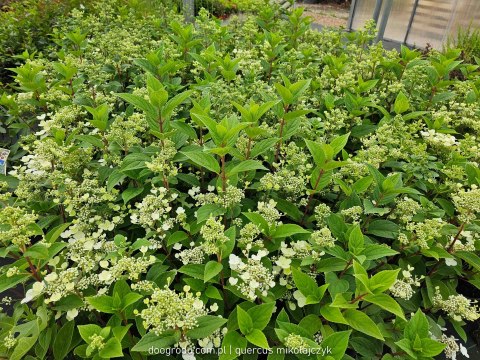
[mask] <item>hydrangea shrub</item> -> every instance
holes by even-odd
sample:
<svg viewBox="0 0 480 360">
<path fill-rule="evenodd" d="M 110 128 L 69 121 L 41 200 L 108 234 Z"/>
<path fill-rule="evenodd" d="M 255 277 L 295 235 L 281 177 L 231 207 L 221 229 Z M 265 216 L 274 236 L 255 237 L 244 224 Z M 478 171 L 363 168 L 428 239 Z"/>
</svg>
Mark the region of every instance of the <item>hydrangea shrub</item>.
<svg viewBox="0 0 480 360">
<path fill-rule="evenodd" d="M 3 310 L 0 314 L 0 356 L 11 359 L 125 358 L 248 359 L 254 358 L 383 359 L 432 359 L 443 353 L 449 358 L 465 352 L 466 326 L 479 321 L 480 313 L 476 300 L 480 286 L 479 231 L 480 195 L 479 143 L 480 117 L 480 66 L 460 61 L 461 50 L 424 53 L 413 50 L 389 51 L 374 43 L 374 23 L 354 34 L 334 30 L 312 31 L 300 8 L 286 15 L 270 6 L 242 20 L 234 18 L 225 26 L 202 10 L 194 26 L 182 24 L 180 16 L 172 12 L 145 15 L 119 1 L 97 1 L 92 12 L 78 9 L 59 19 L 47 51 L 29 58 L 13 71 L 13 90 L 1 95 L 2 118 L 23 131 L 8 163 L 8 175 L 0 177 L 0 254 L 6 261 L 0 271 Z"/>
</svg>

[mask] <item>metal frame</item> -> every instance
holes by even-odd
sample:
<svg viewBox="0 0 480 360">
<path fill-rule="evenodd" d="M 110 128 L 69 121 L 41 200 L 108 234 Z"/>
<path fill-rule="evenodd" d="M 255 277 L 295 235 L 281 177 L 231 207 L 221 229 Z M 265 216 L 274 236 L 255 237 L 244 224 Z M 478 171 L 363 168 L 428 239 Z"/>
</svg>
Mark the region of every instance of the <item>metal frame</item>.
<svg viewBox="0 0 480 360">
<path fill-rule="evenodd" d="M 374 7 L 373 17 L 372 17 L 376 24 L 378 21 L 381 9 L 383 2 L 383 0 L 376 0 L 375 9 Z"/>
<path fill-rule="evenodd" d="M 350 31 L 352 30 L 353 19 L 354 17 L 356 6 L 357 0 L 352 0 L 352 1 L 349 14 L 349 18 L 347 24 L 347 30 Z"/>
<path fill-rule="evenodd" d="M 407 28 L 403 43 L 406 44 L 407 44 L 408 37 L 410 33 L 410 32 L 418 6 L 420 0 L 415 0 L 415 2 L 413 6 L 412 11 Z"/>
<path fill-rule="evenodd" d="M 393 4 L 393 0 L 385 0 L 384 6 L 385 5 L 381 20 L 379 24 L 379 27 L 377 37 L 377 41 L 383 40 L 386 28 Z"/>
</svg>

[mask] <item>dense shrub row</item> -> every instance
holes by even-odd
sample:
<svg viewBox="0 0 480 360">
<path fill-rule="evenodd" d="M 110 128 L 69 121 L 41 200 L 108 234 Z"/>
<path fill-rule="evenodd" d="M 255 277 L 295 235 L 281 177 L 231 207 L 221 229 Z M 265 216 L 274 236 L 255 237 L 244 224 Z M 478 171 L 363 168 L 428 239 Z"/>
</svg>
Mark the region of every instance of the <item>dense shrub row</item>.
<svg viewBox="0 0 480 360">
<path fill-rule="evenodd" d="M 299 9 L 283 17 L 274 7 L 262 7 L 257 16 L 231 20 L 225 27 L 202 10 L 194 25 L 184 25 L 180 16 L 168 10 L 147 12 L 118 0 L 92 2 L 90 9 L 75 8 L 67 16 L 59 16 L 41 55 L 30 52 L 12 72 L 13 86 L 0 96 L 1 120 L 11 142 L 7 176 L 0 176 L 0 255 L 11 262 L 0 269 L 0 291 L 4 294 L 0 316 L 0 356 L 12 359 L 116 358 L 135 359 L 178 357 L 205 359 L 264 358 L 267 352 L 272 359 L 431 359 L 443 352 L 449 359 L 465 351 L 466 325 L 478 321 L 480 311 L 475 301 L 480 286 L 479 231 L 480 195 L 479 182 L 480 74 L 478 65 L 459 61 L 460 50 L 424 54 L 404 48 L 398 53 L 373 43 L 374 25 L 352 34 L 331 30 L 313 31 Z"/>
</svg>

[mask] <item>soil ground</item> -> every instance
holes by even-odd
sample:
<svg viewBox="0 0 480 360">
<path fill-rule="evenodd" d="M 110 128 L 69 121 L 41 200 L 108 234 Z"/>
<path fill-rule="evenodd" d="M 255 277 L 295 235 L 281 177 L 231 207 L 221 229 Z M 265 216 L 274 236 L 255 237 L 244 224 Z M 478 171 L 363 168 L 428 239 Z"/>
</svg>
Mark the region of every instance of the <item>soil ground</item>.
<svg viewBox="0 0 480 360">
<path fill-rule="evenodd" d="M 321 4 L 309 4 L 301 2 L 295 3 L 295 7 L 305 7 L 304 15 L 312 17 L 314 23 L 321 25 L 325 27 L 346 27 L 349 15 L 349 6 L 338 4 L 333 3 Z"/>
</svg>

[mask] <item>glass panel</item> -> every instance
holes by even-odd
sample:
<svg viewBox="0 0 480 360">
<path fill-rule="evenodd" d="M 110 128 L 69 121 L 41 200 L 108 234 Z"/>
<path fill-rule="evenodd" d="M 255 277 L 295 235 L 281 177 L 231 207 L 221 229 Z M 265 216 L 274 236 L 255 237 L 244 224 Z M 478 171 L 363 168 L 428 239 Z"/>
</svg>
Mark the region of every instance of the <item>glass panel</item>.
<svg viewBox="0 0 480 360">
<path fill-rule="evenodd" d="M 352 29 L 357 30 L 363 28 L 364 24 L 373 17 L 373 13 L 375 8 L 376 0 L 357 0 L 356 3 L 354 12 L 353 16 Z"/>
<path fill-rule="evenodd" d="M 457 0 L 420 0 L 417 9 L 407 41 L 408 44 L 418 47 L 425 47 L 428 43 L 435 48 L 441 49 L 446 32 L 450 24 Z"/>
<path fill-rule="evenodd" d="M 450 37 L 455 37 L 457 32 L 459 28 L 467 28 L 470 26 L 473 28 L 480 28 L 480 1 L 476 0 L 465 0 L 463 1 L 458 1 L 453 20 L 449 29 L 447 36 Z"/>
<path fill-rule="evenodd" d="M 387 24 L 384 35 L 384 38 L 404 43 L 405 36 L 415 0 L 394 0 L 392 8 Z"/>
</svg>

